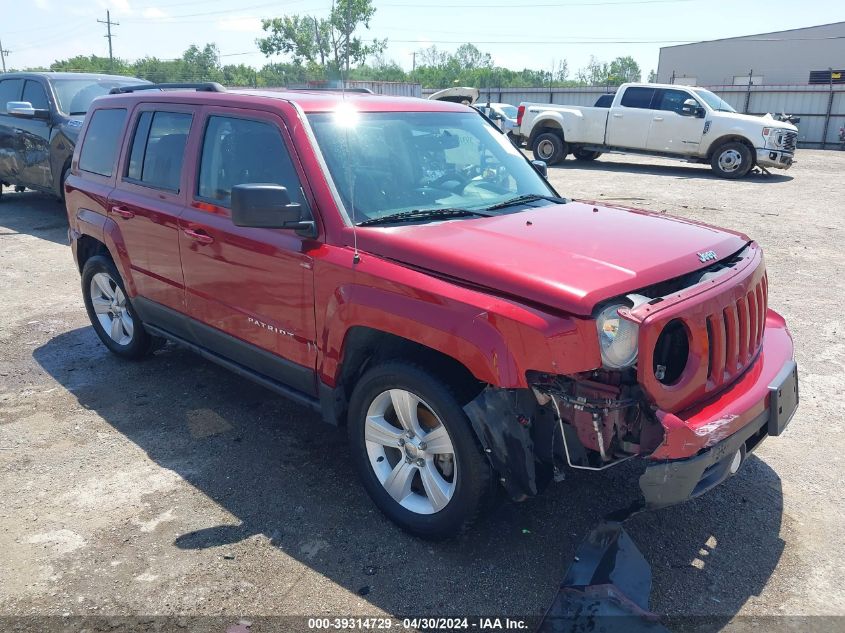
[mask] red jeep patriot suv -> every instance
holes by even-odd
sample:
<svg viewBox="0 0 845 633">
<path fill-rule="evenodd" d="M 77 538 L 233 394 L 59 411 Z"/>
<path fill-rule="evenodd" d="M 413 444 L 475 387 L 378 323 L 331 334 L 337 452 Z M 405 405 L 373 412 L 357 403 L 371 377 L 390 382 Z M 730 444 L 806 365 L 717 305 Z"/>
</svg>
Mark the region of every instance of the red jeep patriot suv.
<svg viewBox="0 0 845 633">
<path fill-rule="evenodd" d="M 368 493 L 386 515 L 413 534 L 433 538 L 451 535 L 471 522 L 500 485 L 516 500 L 535 494 L 569 468 L 599 471 L 638 457 L 642 467 L 639 485 L 647 507 L 660 507 L 700 495 L 736 472 L 745 458 L 767 435 L 780 435 L 798 404 L 792 340 L 783 319 L 767 307 L 767 280 L 761 247 L 743 235 L 676 218 L 560 198 L 544 177 L 544 164 L 533 164 L 478 112 L 458 104 L 356 93 L 227 91 L 216 85 L 200 85 L 191 90 L 124 88 L 93 102 L 65 185 L 71 240 L 90 320 L 106 347 L 122 357 L 139 359 L 167 338 L 318 411 L 332 424 L 347 424 L 352 459 Z"/>
</svg>

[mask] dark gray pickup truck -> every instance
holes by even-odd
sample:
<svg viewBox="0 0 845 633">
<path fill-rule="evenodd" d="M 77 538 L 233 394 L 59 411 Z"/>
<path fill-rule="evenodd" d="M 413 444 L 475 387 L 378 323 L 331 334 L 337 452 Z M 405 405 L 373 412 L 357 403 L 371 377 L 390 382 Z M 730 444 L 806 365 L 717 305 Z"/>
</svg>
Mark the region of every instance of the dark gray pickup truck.
<svg viewBox="0 0 845 633">
<path fill-rule="evenodd" d="M 40 72 L 0 73 L 0 185 L 36 190 L 63 198 L 63 185 L 83 119 L 91 103 L 96 97 L 106 94 L 115 87 L 146 83 L 137 78 L 96 74 Z"/>
</svg>

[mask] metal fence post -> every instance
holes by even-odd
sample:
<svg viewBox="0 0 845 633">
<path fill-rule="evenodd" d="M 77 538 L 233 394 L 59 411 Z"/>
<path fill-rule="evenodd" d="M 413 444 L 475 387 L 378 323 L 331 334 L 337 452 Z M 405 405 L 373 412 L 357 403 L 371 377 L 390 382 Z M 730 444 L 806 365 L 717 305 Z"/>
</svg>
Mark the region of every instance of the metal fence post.
<svg viewBox="0 0 845 633">
<path fill-rule="evenodd" d="M 833 86 L 833 71 L 830 67 L 829 96 L 823 132 L 821 149 L 826 149 L 827 139 L 834 97 Z"/>
<path fill-rule="evenodd" d="M 752 68 L 749 73 L 749 77 L 744 108 L 743 112 L 747 114 L 749 109 L 751 94 L 753 72 Z"/>
</svg>

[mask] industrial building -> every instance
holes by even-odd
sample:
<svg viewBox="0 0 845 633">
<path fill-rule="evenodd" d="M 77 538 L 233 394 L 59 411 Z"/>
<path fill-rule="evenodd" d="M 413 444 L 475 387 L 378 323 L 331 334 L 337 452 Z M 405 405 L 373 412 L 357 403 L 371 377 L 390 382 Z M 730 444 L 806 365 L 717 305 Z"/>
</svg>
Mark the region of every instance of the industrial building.
<svg viewBox="0 0 845 633">
<path fill-rule="evenodd" d="M 845 21 L 829 24 L 789 30 L 664 47 L 659 50 L 658 82 L 705 86 L 732 85 L 748 85 L 749 81 L 756 86 L 764 85 L 845 83 Z"/>
</svg>

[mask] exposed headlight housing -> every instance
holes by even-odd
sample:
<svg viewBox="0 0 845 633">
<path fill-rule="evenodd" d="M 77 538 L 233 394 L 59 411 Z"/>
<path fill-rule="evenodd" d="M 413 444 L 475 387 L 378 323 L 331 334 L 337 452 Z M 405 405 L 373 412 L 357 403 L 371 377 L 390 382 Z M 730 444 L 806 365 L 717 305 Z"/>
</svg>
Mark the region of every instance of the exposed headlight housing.
<svg viewBox="0 0 845 633">
<path fill-rule="evenodd" d="M 786 135 L 790 130 L 783 128 L 773 128 L 765 127 L 762 132 L 767 147 L 778 148 L 782 146 L 786 137 Z"/>
<path fill-rule="evenodd" d="M 624 304 L 613 304 L 603 309 L 598 315 L 596 320 L 603 367 L 610 369 L 620 369 L 629 367 L 636 362 L 638 353 L 638 325 L 619 316 L 619 309 L 630 307 Z"/>
</svg>

